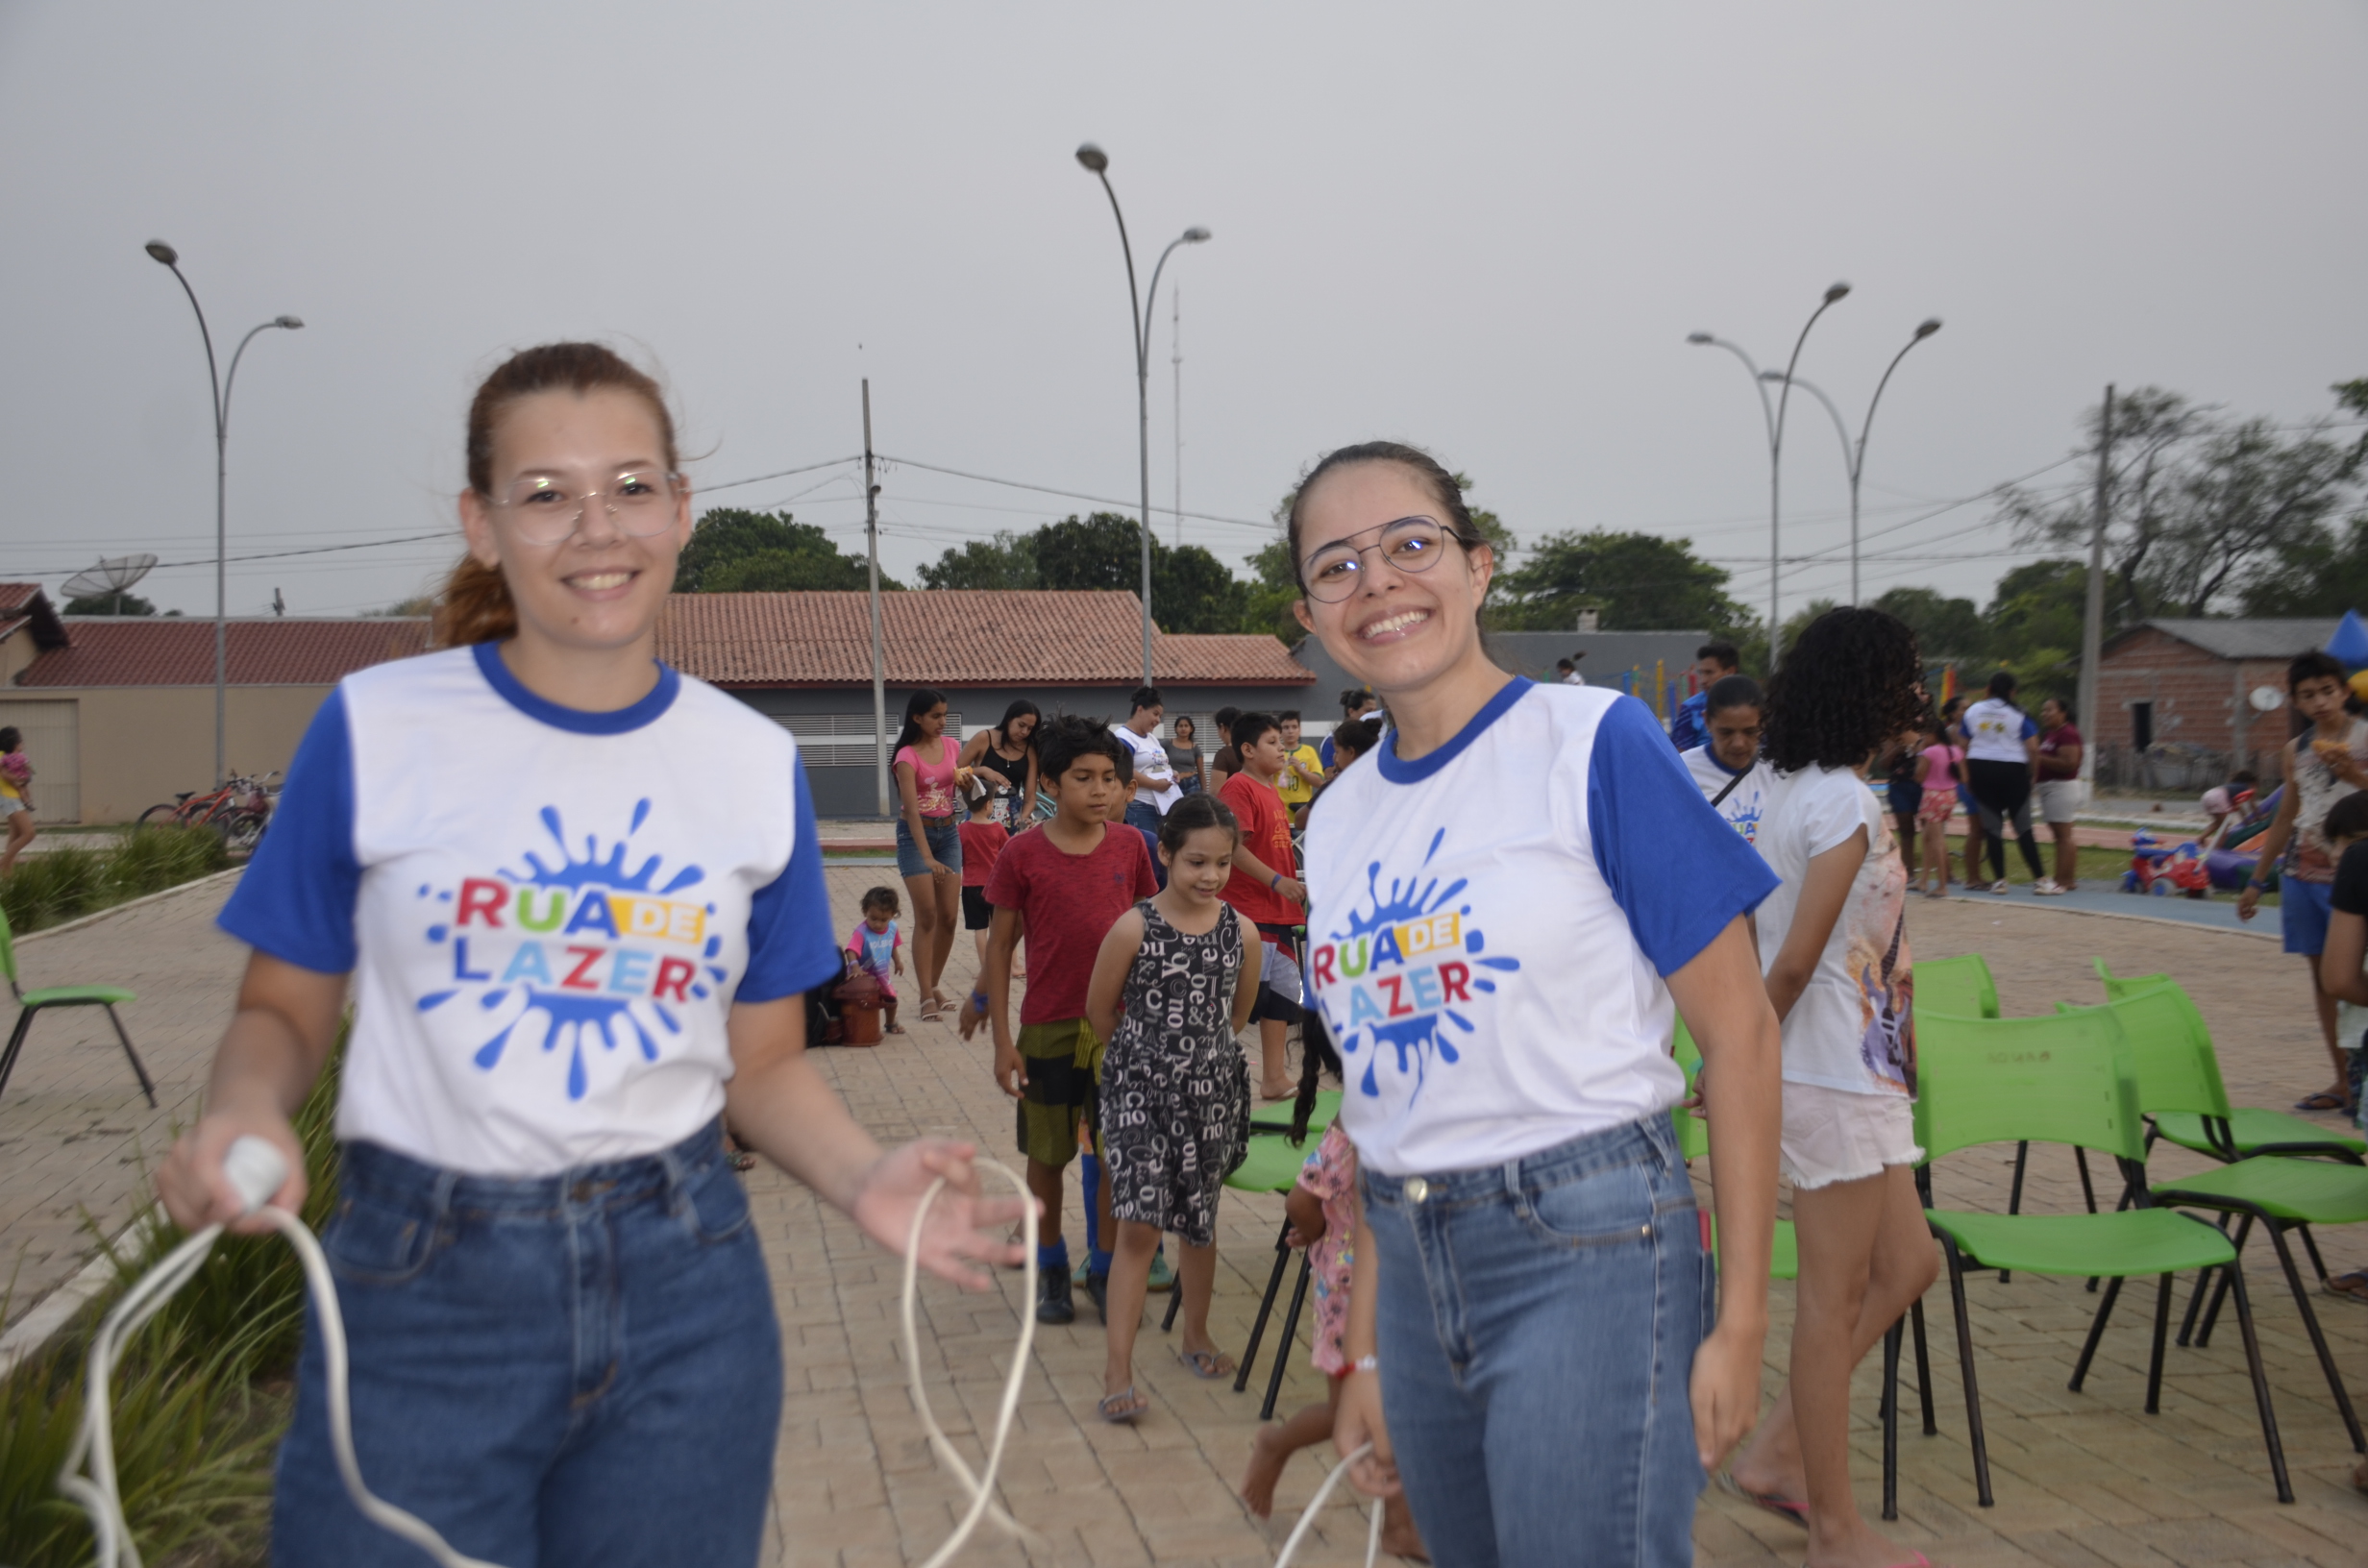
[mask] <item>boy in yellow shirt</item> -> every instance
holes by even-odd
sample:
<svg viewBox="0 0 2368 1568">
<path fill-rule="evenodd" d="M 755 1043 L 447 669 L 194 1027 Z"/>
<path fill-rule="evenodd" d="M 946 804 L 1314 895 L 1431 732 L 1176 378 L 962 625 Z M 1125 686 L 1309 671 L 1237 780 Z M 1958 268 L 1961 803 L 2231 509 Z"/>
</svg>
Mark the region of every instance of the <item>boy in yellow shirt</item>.
<svg viewBox="0 0 2368 1568">
<path fill-rule="evenodd" d="M 1301 743 L 1301 716 L 1295 710 L 1277 714 L 1287 756 L 1276 781 L 1277 792 L 1296 826 L 1301 815 L 1326 775 L 1316 747 Z"/>
</svg>

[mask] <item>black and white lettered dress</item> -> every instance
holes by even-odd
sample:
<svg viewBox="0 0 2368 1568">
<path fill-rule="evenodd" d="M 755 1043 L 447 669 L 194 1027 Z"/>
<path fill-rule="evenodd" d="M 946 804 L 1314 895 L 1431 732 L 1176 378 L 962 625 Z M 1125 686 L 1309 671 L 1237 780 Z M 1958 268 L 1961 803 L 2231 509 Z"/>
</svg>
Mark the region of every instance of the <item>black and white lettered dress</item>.
<svg viewBox="0 0 2368 1568">
<path fill-rule="evenodd" d="M 1145 924 L 1142 945 L 1124 983 L 1121 1021 L 1103 1055 L 1099 1101 L 1113 1216 L 1175 1233 L 1186 1245 L 1210 1245 L 1221 1185 L 1245 1158 L 1248 1133 L 1249 1089 L 1246 1060 L 1230 1030 L 1232 1005 L 1245 949 L 1239 920 L 1227 908 L 1206 935 L 1189 936 L 1168 923 L 1147 899 L 1135 906 Z"/>
</svg>

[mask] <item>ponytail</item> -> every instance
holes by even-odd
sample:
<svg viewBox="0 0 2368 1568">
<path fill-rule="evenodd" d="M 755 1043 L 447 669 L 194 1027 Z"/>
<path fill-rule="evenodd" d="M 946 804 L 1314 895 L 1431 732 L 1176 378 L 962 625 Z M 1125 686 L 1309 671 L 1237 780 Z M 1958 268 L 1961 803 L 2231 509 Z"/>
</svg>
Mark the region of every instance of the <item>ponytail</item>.
<svg viewBox="0 0 2368 1568">
<path fill-rule="evenodd" d="M 445 649 L 505 640 L 516 635 L 518 621 L 516 607 L 501 571 L 466 554 L 450 574 L 434 607 L 431 641 L 434 648 Z"/>
</svg>

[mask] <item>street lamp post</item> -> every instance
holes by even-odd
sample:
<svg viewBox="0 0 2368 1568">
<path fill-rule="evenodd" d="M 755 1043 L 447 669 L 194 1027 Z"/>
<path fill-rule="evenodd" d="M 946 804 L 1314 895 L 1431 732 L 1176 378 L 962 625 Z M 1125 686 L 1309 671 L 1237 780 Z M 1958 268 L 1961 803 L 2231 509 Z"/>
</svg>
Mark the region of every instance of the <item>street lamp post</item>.
<svg viewBox="0 0 2368 1568">
<path fill-rule="evenodd" d="M 1110 201 L 1118 226 L 1128 277 L 1133 340 L 1138 371 L 1141 502 L 1142 679 L 1146 686 L 1153 684 L 1153 625 L 1151 606 L 1151 526 L 1149 516 L 1147 382 L 1149 323 L 1159 279 L 1168 258 L 1179 245 L 1203 243 L 1212 236 L 1207 227 L 1190 227 L 1162 251 L 1151 276 L 1149 289 L 1139 295 L 1130 243 L 1118 199 L 1107 176 L 1108 155 L 1089 141 L 1076 149 L 1076 161 L 1098 178 Z"/>
<path fill-rule="evenodd" d="M 284 314 L 250 329 L 234 350 L 227 376 L 219 375 L 209 327 L 193 289 L 178 266 L 178 251 L 161 239 L 153 239 L 144 246 L 148 256 L 173 272 L 196 313 L 208 360 L 217 451 L 217 526 L 214 704 L 214 770 L 217 788 L 227 781 L 226 739 L 227 636 L 226 631 L 226 512 L 228 414 L 236 369 L 247 347 L 258 334 L 268 330 L 301 330 L 305 324 L 295 315 Z"/>
<path fill-rule="evenodd" d="M 1874 412 L 1893 372 L 1911 349 L 1941 329 L 1942 321 L 1935 316 L 1919 324 L 1909 340 L 1890 360 L 1870 401 L 1856 444 L 1852 442 L 1838 407 L 1820 389 L 1806 380 L 1796 379 L 1794 383 L 1817 397 L 1831 414 L 1842 442 L 1850 494 L 1850 601 L 1854 606 L 1861 601 L 1860 566 L 1860 497 L 1865 449 Z M 1763 380 L 1780 380 L 1779 372 L 1761 372 Z"/>
</svg>

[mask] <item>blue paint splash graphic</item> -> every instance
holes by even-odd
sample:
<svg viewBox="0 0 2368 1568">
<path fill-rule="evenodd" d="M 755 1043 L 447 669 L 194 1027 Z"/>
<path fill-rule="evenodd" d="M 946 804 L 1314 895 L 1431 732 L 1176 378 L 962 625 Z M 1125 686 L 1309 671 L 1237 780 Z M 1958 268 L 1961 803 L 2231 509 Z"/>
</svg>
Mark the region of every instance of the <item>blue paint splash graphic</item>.
<svg viewBox="0 0 2368 1568">
<path fill-rule="evenodd" d="M 649 893 L 663 857 L 653 854 L 629 874 L 624 869 L 626 846 L 624 839 L 615 840 L 604 857 L 597 835 L 585 835 L 583 855 L 579 859 L 570 852 L 562 821 L 555 806 L 545 805 L 537 815 L 559 851 L 561 862 L 556 868 L 545 865 L 537 852 L 530 851 L 524 855 L 528 870 L 503 873 L 538 887 L 576 888 L 596 885 L 620 893 Z M 668 894 L 704 880 L 703 869 L 686 865 L 655 892 Z M 650 812 L 651 802 L 646 798 L 636 802 L 627 839 L 643 824 Z"/>
<path fill-rule="evenodd" d="M 1404 1019 L 1345 1026 L 1326 1004 L 1326 1018 L 1344 1060 L 1372 1046 L 1357 1084 L 1362 1094 L 1377 1098 L 1380 1047 L 1389 1046 L 1395 1054 L 1397 1073 L 1415 1077 L 1414 1098 L 1418 1098 L 1427 1081 L 1433 1058 L 1449 1067 L 1463 1059 L 1445 1025 L 1467 1035 L 1478 1032 L 1472 1019 L 1449 1005 Z M 1380 885 L 1381 863 L 1369 863 L 1366 909 L 1349 917 L 1346 929 L 1330 934 L 1335 943 L 1369 936 L 1387 928 L 1424 919 L 1458 899 L 1469 884 L 1464 877 L 1443 886 L 1439 877 L 1393 878 L 1386 891 Z M 1479 957 L 1486 945 L 1483 932 L 1467 927 L 1463 945 L 1481 967 L 1500 971 L 1518 970 L 1519 960 L 1510 957 Z M 1444 840 L 1445 827 L 1434 833 L 1420 863 L 1427 868 Z M 1469 982 L 1474 992 L 1494 992 L 1495 981 L 1477 975 Z M 1457 914 L 1468 918 L 1470 905 L 1460 905 Z"/>
</svg>

